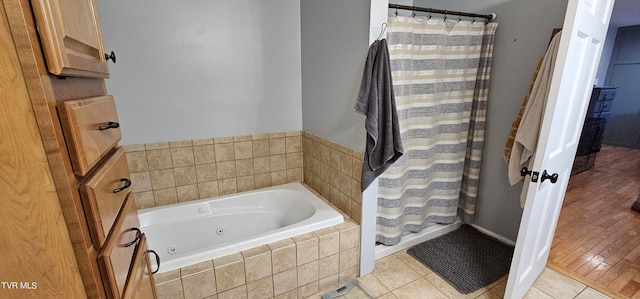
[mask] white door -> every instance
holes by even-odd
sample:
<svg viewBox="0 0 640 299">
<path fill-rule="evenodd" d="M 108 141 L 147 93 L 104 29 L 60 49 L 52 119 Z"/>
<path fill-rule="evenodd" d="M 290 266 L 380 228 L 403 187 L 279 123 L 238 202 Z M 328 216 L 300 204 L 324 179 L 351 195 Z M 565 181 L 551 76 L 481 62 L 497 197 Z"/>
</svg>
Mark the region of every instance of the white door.
<svg viewBox="0 0 640 299">
<path fill-rule="evenodd" d="M 614 0 L 569 0 L 549 94 L 540 130 L 540 136 L 533 162 L 533 170 L 540 173 L 538 181 L 530 184 L 522 217 L 504 298 L 522 298 L 546 265 L 559 214 L 561 208 L 575 155 L 600 56 L 605 39 Z M 545 169 L 550 174 L 558 173 L 557 183 L 551 183 L 548 179 L 542 182 L 542 174 Z"/>
</svg>

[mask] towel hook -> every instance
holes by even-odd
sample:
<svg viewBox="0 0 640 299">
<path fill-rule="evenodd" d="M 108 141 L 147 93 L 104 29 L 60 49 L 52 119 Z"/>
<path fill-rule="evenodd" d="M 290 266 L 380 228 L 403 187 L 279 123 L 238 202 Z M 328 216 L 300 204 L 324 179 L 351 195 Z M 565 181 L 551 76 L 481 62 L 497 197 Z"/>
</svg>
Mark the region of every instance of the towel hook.
<svg viewBox="0 0 640 299">
<path fill-rule="evenodd" d="M 447 15 L 448 11 L 446 9 L 444 12 L 443 20 L 446 21 L 447 19 Z"/>
<path fill-rule="evenodd" d="M 427 17 L 428 20 L 430 20 L 432 16 L 432 12 L 429 12 L 428 16 Z"/>
<path fill-rule="evenodd" d="M 377 39 L 378 40 L 380 40 L 384 34 L 385 31 L 387 27 L 387 23 L 385 22 L 386 23 L 382 23 L 382 28 L 380 33 Z"/>
<path fill-rule="evenodd" d="M 398 15 L 398 8 L 396 5 L 395 14 L 396 18 Z"/>
</svg>

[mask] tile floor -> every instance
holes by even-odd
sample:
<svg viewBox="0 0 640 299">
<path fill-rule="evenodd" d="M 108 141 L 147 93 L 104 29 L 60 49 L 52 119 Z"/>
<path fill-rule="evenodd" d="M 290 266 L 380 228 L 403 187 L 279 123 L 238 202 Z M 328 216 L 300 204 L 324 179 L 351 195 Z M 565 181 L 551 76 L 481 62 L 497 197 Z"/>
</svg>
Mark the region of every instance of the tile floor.
<svg viewBox="0 0 640 299">
<path fill-rule="evenodd" d="M 503 298 L 507 280 L 506 275 L 494 283 L 471 294 L 461 294 L 436 274 L 406 253 L 402 251 L 376 261 L 373 273 L 358 278 L 360 289 L 354 289 L 342 297 L 347 299 L 352 298 L 364 299 L 371 298 L 382 298 L 386 299 L 395 298 L 401 299 L 430 298 L 471 298 L 494 299 Z M 571 298 L 582 299 L 593 299 L 610 298 L 584 285 L 549 268 L 545 268 L 525 297 L 533 299 Z M 310 298 L 320 298 L 323 292 L 314 295 Z"/>
</svg>

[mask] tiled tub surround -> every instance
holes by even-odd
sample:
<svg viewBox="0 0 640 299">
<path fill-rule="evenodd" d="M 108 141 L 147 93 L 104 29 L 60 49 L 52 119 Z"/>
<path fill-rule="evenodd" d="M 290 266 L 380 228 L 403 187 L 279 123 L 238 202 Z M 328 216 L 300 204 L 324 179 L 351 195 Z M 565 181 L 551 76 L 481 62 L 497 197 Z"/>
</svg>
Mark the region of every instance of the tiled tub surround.
<svg viewBox="0 0 640 299">
<path fill-rule="evenodd" d="M 291 131 L 286 132 L 159 143 L 126 145 L 125 150 L 131 172 L 132 186 L 137 206 L 140 209 L 229 194 L 293 182 L 302 181 L 345 215 L 345 223 L 332 227 L 286 239 L 154 276 L 159 296 L 165 298 L 302 298 L 339 285 L 356 276 L 359 266 L 361 203 L 360 178 L 362 163 L 362 153 L 307 132 Z"/>
<path fill-rule="evenodd" d="M 140 209 L 229 194 L 293 182 L 298 182 L 303 180 L 301 131 L 276 133 L 170 142 L 128 145 L 124 146 L 131 173 L 132 186 L 137 206 Z"/>
<path fill-rule="evenodd" d="M 327 199 L 356 222 L 360 224 L 362 195 L 360 188 L 360 178 L 362 163 L 362 152 L 347 147 L 307 132 L 297 131 L 286 132 L 158 143 L 126 145 L 125 150 L 131 173 L 132 185 L 137 207 L 140 209 L 229 194 L 293 182 L 303 181 Z"/>
<path fill-rule="evenodd" d="M 361 222 L 362 192 L 360 190 L 360 181 L 362 165 L 363 152 L 352 149 L 307 132 L 303 132 L 302 136 L 304 171 L 304 182 L 320 193 L 324 197 L 353 219 L 357 223 Z"/>
<path fill-rule="evenodd" d="M 360 226 L 348 218 L 342 224 L 260 246 L 236 253 L 155 275 L 158 294 L 160 298 L 215 298 L 219 299 L 232 298 L 303 298 L 346 282 L 357 276 L 359 255 L 359 238 Z"/>
</svg>

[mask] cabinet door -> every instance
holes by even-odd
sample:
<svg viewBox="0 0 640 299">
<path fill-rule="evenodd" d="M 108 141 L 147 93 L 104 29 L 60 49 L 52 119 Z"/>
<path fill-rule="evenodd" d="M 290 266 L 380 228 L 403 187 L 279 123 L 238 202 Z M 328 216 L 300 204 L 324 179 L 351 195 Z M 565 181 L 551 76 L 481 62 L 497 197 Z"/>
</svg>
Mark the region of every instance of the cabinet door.
<svg viewBox="0 0 640 299">
<path fill-rule="evenodd" d="M 157 298 L 154 281 L 151 270 L 151 266 L 149 260 L 149 253 L 152 252 L 147 249 L 146 237 L 143 233 L 134 257 L 133 260 L 129 278 L 125 287 L 122 298 L 125 299 L 148 299 Z"/>
<path fill-rule="evenodd" d="M 106 63 L 95 3 L 94 0 L 32 0 L 33 8 L 40 37 L 43 46 L 49 72 L 56 75 L 104 78 L 108 77 L 108 68 Z"/>
</svg>

